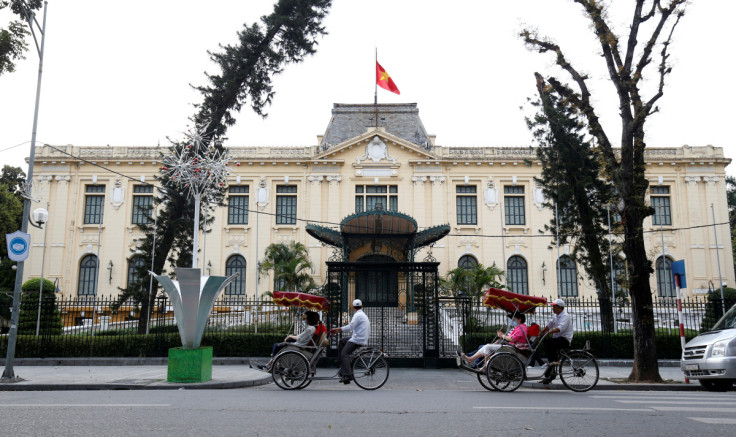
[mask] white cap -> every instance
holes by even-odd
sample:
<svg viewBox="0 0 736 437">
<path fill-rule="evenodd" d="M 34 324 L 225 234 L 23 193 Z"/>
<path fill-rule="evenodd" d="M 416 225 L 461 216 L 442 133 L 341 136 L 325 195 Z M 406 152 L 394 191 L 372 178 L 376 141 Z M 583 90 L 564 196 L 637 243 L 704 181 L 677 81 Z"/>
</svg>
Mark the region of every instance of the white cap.
<svg viewBox="0 0 736 437">
<path fill-rule="evenodd" d="M 555 306 L 559 306 L 564 308 L 565 307 L 565 303 L 563 299 L 557 299 L 550 304 L 550 305 Z"/>
<path fill-rule="evenodd" d="M 362 307 L 363 305 L 361 300 L 359 299 L 355 299 L 352 304 L 353 307 Z"/>
</svg>

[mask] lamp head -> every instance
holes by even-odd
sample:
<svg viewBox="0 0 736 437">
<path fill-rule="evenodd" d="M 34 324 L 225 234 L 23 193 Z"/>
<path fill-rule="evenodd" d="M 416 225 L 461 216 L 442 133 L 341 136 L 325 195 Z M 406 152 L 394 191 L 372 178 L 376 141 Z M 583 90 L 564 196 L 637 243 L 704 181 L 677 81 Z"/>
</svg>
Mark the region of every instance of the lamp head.
<svg viewBox="0 0 736 437">
<path fill-rule="evenodd" d="M 41 224 L 47 223 L 48 219 L 48 212 L 46 209 L 42 208 L 38 208 L 33 211 L 32 216 L 33 220 L 38 223 Z"/>
</svg>

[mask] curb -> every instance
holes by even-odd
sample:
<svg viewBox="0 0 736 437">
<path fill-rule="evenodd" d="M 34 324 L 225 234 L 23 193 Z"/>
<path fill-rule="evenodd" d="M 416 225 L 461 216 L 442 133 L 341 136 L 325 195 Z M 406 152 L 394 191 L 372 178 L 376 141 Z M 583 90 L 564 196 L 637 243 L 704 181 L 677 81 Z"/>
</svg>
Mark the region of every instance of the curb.
<svg viewBox="0 0 736 437">
<path fill-rule="evenodd" d="M 193 390 L 220 389 L 231 389 L 255 387 L 268 384 L 273 381 L 270 375 L 261 379 L 240 381 L 225 382 L 211 381 L 203 383 L 178 383 L 156 382 L 149 385 L 137 384 L 104 383 L 60 384 L 36 384 L 6 383 L 0 384 L 0 392 L 7 391 L 80 391 L 103 390 Z"/>
</svg>

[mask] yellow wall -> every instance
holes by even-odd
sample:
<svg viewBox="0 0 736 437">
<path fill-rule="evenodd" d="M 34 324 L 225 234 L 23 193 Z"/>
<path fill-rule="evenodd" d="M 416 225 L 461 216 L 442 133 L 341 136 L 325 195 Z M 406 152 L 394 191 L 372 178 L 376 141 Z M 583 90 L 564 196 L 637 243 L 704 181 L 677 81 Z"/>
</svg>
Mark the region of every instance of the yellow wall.
<svg viewBox="0 0 736 437">
<path fill-rule="evenodd" d="M 269 243 L 295 240 L 306 244 L 315 268 L 315 282 L 324 283 L 325 263 L 333 252 L 305 233 L 306 220 L 292 225 L 276 225 L 275 216 L 253 212 L 275 213 L 277 184 L 297 185 L 297 217 L 326 226 L 336 226 L 346 216 L 355 212 L 355 185 L 398 185 L 399 211 L 414 217 L 421 228 L 450 223 L 451 235 L 437 242 L 431 253 L 440 263 L 441 275 L 455 267 L 460 256 L 470 254 L 483 264 L 504 266 L 504 260 L 516 254 L 527 260 L 530 294 L 556 296 L 556 249 L 549 250 L 550 239 L 535 237 L 553 215 L 542 208 L 533 179 L 542 170 L 532 148 L 474 147 L 434 147 L 430 151 L 385 132 L 382 128 L 371 128 L 365 133 L 323 152 L 318 146 L 286 148 L 228 148 L 240 166 L 233 166 L 229 184 L 250 185 L 249 221 L 248 225 L 227 225 L 227 207 L 216 209 L 214 222 L 206 240 L 201 236 L 200 268 L 212 263 L 212 275 L 224 275 L 226 258 L 235 253 L 247 259 L 246 292 L 251 297 L 272 290 L 272 277 L 257 278 L 256 261 Z M 52 281 L 58 277 L 63 295 L 76 297 L 80 259 L 88 253 L 101 253 L 99 295 L 115 294 L 126 285 L 127 260 L 144 236 L 137 226 L 131 224 L 133 187 L 142 180 L 151 183 L 161 165 L 158 147 L 59 147 L 64 153 L 45 146 L 36 152 L 34 197 L 50 205 L 44 276 Z M 662 253 L 662 237 L 672 259 L 685 259 L 688 272 L 688 295 L 701 295 L 710 282 L 718 286 L 717 252 L 724 282 L 735 286 L 729 226 L 717 226 L 718 249 L 712 227 L 679 229 L 713 224 L 712 203 L 717 223 L 728 222 L 724 170 L 730 161 L 719 147 L 684 147 L 646 150 L 649 184 L 670 186 L 673 224 L 660 230 L 645 219 L 646 243 L 651 260 Z M 524 186 L 525 226 L 502 226 L 503 185 Z M 478 225 L 458 225 L 456 218 L 456 185 L 477 185 Z M 106 184 L 103 226 L 83 225 L 85 184 Z M 31 252 L 24 279 L 40 276 L 43 232 L 33 228 Z M 579 296 L 595 296 L 591 281 L 580 279 Z M 117 181 L 125 191 L 121 202 L 113 203 L 112 191 Z M 256 203 L 257 189 L 261 182 L 269 192 L 263 203 Z M 377 136 L 386 148 L 370 146 Z M 131 180 L 93 165 L 96 164 L 136 180 Z M 486 195 L 489 187 L 496 188 L 495 199 Z M 417 254 L 417 261 L 426 257 L 426 247 Z M 562 256 L 571 249 L 565 246 L 558 249 Z M 652 288 L 656 291 L 656 278 L 652 275 Z M 112 261 L 112 281 L 107 265 Z M 547 267 L 543 283 L 542 263 Z"/>
</svg>

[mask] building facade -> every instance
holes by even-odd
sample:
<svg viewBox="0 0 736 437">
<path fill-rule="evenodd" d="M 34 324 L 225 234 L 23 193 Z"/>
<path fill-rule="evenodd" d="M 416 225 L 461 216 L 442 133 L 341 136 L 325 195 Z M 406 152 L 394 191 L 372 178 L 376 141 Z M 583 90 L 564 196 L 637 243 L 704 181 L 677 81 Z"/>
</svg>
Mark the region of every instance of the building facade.
<svg viewBox="0 0 736 437">
<path fill-rule="evenodd" d="M 422 124 L 416 104 L 349 105 L 336 103 L 326 130 L 315 145 L 300 147 L 227 147 L 235 165 L 228 180 L 226 206 L 207 211 L 214 220 L 207 235 L 200 234 L 199 264 L 206 274 L 223 275 L 240 272 L 242 277 L 226 290 L 231 294 L 253 298 L 273 289 L 273 278 L 257 274 L 257 261 L 270 243 L 297 241 L 306 245 L 315 268 L 313 277 L 318 284 L 325 283 L 325 262 L 335 253 L 304 230 L 309 223 L 336 229 L 345 216 L 378 208 L 405 213 L 415 219 L 420 230 L 447 224 L 452 228 L 448 236 L 415 254 L 418 261 L 429 253 L 440 263 L 440 275 L 458 266 L 495 264 L 506 271 L 507 288 L 519 293 L 566 297 L 594 297 L 596 289 L 581 267 L 570 261 L 568 246 L 551 247 L 551 238 L 539 235 L 554 213 L 543 207 L 544 198 L 534 179 L 542 170 L 532 147 L 449 147 L 438 145 Z M 33 196 L 44 206 L 48 201 L 49 219 L 47 231 L 31 229 L 32 248 L 24 280 L 41 276 L 41 256 L 45 256 L 44 277 L 57 282 L 63 296 L 115 295 L 131 279 L 131 260 L 144 236 L 137 225 L 147 219 L 143 211 L 156 195 L 154 178 L 161 166 L 160 147 L 79 147 L 71 146 L 40 147 L 36 153 Z M 719 147 L 647 148 L 648 199 L 657 213 L 644 221 L 646 244 L 657 273 L 650 279 L 655 296 L 675 296 L 668 264 L 673 260 L 685 259 L 688 276 L 687 296 L 702 295 L 722 282 L 735 285 L 729 226 L 712 224 L 728 222 L 724 168 L 731 162 Z M 626 272 L 624 258 L 614 253 L 616 273 Z"/>
</svg>

